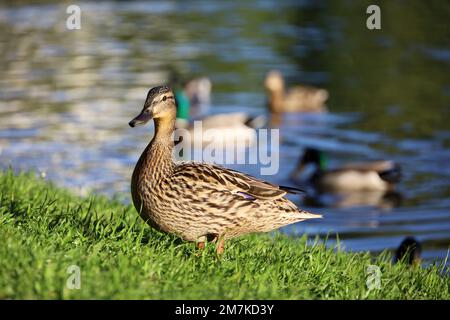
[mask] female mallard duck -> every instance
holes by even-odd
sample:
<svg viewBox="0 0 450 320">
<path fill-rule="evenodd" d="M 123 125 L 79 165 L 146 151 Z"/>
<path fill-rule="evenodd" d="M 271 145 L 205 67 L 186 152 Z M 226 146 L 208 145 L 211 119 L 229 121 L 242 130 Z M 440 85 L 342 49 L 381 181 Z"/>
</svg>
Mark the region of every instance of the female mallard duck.
<svg viewBox="0 0 450 320">
<path fill-rule="evenodd" d="M 266 232 L 288 224 L 308 219 L 322 217 L 299 209 L 284 196 L 288 193 L 295 193 L 297 189 L 273 185 L 242 173 L 217 166 L 203 163 L 188 162 L 174 163 L 172 156 L 174 142 L 172 136 L 175 129 L 176 109 L 173 92 L 167 86 L 159 86 L 150 90 L 141 113 L 128 124 L 132 127 L 145 123 L 154 118 L 155 135 L 138 160 L 132 176 L 131 191 L 134 205 L 141 217 L 153 227 L 164 232 L 175 234 L 187 241 L 197 242 L 197 247 L 203 247 L 206 240 L 217 242 L 216 251 L 222 254 L 224 247 L 224 240 L 254 232 Z"/>
<path fill-rule="evenodd" d="M 269 95 L 268 100 L 268 106 L 271 113 L 292 112 L 323 112 L 327 110 L 324 104 L 328 98 L 329 95 L 327 90 L 308 86 L 298 86 L 290 88 L 286 93 L 285 90 L 283 77 L 279 71 L 272 71 L 267 74 L 264 85 Z"/>
<path fill-rule="evenodd" d="M 297 167 L 291 177 L 296 178 L 304 169 L 309 164 L 314 164 L 316 167 L 314 172 L 308 180 L 314 187 L 320 191 L 330 191 L 334 192 L 343 191 L 385 191 L 392 190 L 395 184 L 400 180 L 401 176 L 400 166 L 392 161 L 375 161 L 363 163 L 350 163 L 339 168 L 328 170 L 326 168 L 324 154 L 316 149 L 308 148 L 300 159 Z"/>
</svg>

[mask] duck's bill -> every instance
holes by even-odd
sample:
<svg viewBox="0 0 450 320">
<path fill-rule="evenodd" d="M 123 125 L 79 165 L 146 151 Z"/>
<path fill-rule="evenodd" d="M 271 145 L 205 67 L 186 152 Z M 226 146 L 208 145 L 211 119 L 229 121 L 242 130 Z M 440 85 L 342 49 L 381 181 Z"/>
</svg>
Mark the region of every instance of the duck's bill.
<svg viewBox="0 0 450 320">
<path fill-rule="evenodd" d="M 147 112 L 142 112 L 132 120 L 128 123 L 130 127 L 134 127 L 145 124 L 146 123 L 153 118 L 151 112 L 145 113 Z"/>
</svg>

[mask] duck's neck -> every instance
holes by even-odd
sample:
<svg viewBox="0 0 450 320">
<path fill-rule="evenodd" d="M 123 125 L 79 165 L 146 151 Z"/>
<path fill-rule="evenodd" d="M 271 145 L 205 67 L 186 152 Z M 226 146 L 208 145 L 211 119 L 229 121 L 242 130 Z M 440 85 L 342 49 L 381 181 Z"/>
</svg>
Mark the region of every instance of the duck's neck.
<svg viewBox="0 0 450 320">
<path fill-rule="evenodd" d="M 284 100 L 284 88 L 280 88 L 279 90 L 273 90 L 270 92 L 269 99 L 269 108 L 270 112 L 274 113 L 278 113 L 282 111 L 283 102 Z"/>
<path fill-rule="evenodd" d="M 175 123 L 176 119 L 174 114 L 172 117 L 158 118 L 154 119 L 155 129 L 155 135 L 149 145 L 155 144 L 166 145 L 172 149 L 174 144 L 173 140 L 172 135 L 175 129 Z"/>
<path fill-rule="evenodd" d="M 319 152 L 319 158 L 317 164 L 318 171 L 319 170 L 323 172 L 326 171 L 328 167 L 327 158 L 325 154 L 321 152 Z"/>
<path fill-rule="evenodd" d="M 142 154 L 136 165 L 133 175 L 133 185 L 138 185 L 141 181 L 145 181 L 146 188 L 153 188 L 158 186 L 162 180 L 173 172 L 174 162 L 173 163 L 172 153 L 174 144 L 172 136 L 175 126 L 175 117 L 171 118 L 159 118 L 154 120 L 155 126 L 155 134 L 153 138 Z"/>
</svg>

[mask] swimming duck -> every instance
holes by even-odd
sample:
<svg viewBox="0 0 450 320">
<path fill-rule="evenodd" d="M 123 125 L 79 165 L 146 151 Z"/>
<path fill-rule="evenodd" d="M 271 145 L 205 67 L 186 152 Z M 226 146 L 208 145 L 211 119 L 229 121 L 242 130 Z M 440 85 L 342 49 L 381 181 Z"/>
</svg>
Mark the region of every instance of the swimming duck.
<svg viewBox="0 0 450 320">
<path fill-rule="evenodd" d="M 155 134 L 136 164 L 131 181 L 131 192 L 134 206 L 144 220 L 157 230 L 177 235 L 187 241 L 196 242 L 198 248 L 204 247 L 206 241 L 215 242 L 217 254 L 223 253 L 225 240 L 249 233 L 270 231 L 285 225 L 309 219 L 320 218 L 321 216 L 303 211 L 285 197 L 287 193 L 296 193 L 298 189 L 274 185 L 240 172 L 209 164 L 192 162 L 174 162 L 172 156 L 174 144 L 172 136 L 175 129 L 176 109 L 174 93 L 168 86 L 159 86 L 151 89 L 148 94 L 141 113 L 128 123 L 132 127 L 144 124 L 153 118 L 155 126 Z"/>
<path fill-rule="evenodd" d="M 198 117 L 193 120 L 201 123 L 196 127 L 194 122 L 190 120 L 190 113 L 191 102 L 184 90 L 175 90 L 175 100 L 177 107 L 176 129 L 186 129 L 190 133 L 185 137 L 190 140 L 184 143 L 196 143 L 199 138 L 200 140 L 198 145 L 202 145 L 216 141 L 225 144 L 231 142 L 239 142 L 239 145 L 248 147 L 253 146 L 256 142 L 256 129 L 265 126 L 266 120 L 263 115 L 253 117 L 243 112 L 222 113 Z M 195 134 L 196 128 L 200 128 L 202 132 L 211 129 L 218 129 L 213 131 L 208 135 L 202 135 Z"/>
<path fill-rule="evenodd" d="M 410 236 L 405 238 L 397 249 L 394 258 L 394 262 L 398 263 L 399 262 L 404 262 L 410 265 L 420 265 L 421 261 L 421 246 L 420 242 L 413 237 Z"/>
<path fill-rule="evenodd" d="M 192 112 L 193 107 L 195 109 L 200 105 L 207 105 L 210 101 L 211 81 L 206 77 L 195 78 L 190 80 L 183 84 L 179 74 L 172 70 L 170 80 L 175 96 L 175 100 L 177 107 L 177 116 L 176 127 L 189 129 L 193 126 L 190 120 L 194 114 L 194 119 L 202 121 L 202 127 L 207 129 L 214 128 L 238 128 L 243 129 L 254 128 L 254 129 L 263 127 L 266 123 L 265 116 L 257 116 L 255 117 L 243 112 L 222 113 L 199 117 L 195 117 L 198 112 Z"/>
<path fill-rule="evenodd" d="M 271 113 L 290 112 L 323 112 L 327 110 L 324 104 L 328 98 L 329 94 L 327 90 L 308 86 L 296 86 L 291 88 L 287 91 L 285 91 L 284 82 L 282 75 L 279 71 L 273 70 L 267 74 L 264 84 L 268 94 L 268 106 Z"/>
<path fill-rule="evenodd" d="M 179 118 L 181 119 L 185 119 L 189 118 L 191 114 L 197 114 L 210 104 L 210 98 L 212 83 L 209 78 L 205 76 L 188 80 L 183 80 L 180 74 L 173 69 L 170 73 L 170 77 L 169 81 L 174 92 L 178 108 Z"/>
<path fill-rule="evenodd" d="M 350 163 L 339 168 L 328 170 L 326 167 L 326 162 L 325 155 L 321 151 L 311 148 L 307 148 L 304 153 L 291 177 L 295 180 L 308 164 L 315 164 L 315 171 L 308 180 L 318 191 L 329 191 L 333 192 L 346 191 L 386 191 L 394 189 L 394 184 L 400 180 L 401 176 L 401 170 L 399 165 L 392 161 L 374 161 L 362 163 Z"/>
</svg>

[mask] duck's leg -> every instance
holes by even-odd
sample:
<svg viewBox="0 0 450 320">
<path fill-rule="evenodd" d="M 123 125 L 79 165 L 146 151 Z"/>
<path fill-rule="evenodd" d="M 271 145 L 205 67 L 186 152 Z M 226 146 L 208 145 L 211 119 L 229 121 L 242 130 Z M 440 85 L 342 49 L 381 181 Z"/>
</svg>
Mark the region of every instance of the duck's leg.
<svg viewBox="0 0 450 320">
<path fill-rule="evenodd" d="M 201 236 L 203 237 L 198 238 L 196 244 L 196 248 L 200 250 L 204 249 L 205 247 L 205 243 L 207 239 L 205 236 Z"/>
<path fill-rule="evenodd" d="M 216 243 L 216 253 L 220 255 L 223 254 L 224 250 L 224 240 L 223 236 L 219 236 L 219 234 L 208 234 L 207 237 L 208 242 L 215 243 Z"/>
<path fill-rule="evenodd" d="M 221 238 L 218 238 L 218 241 L 216 247 L 216 253 L 219 255 L 223 254 L 224 251 L 225 241 L 223 237 L 219 237 Z"/>
<path fill-rule="evenodd" d="M 205 242 L 197 242 L 196 244 L 196 248 L 200 250 L 204 249 L 205 245 Z"/>
</svg>

